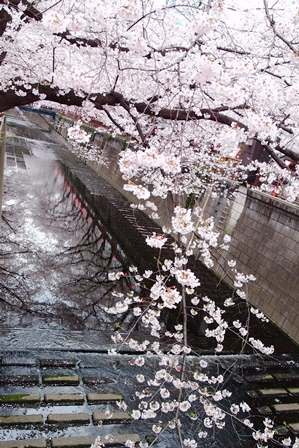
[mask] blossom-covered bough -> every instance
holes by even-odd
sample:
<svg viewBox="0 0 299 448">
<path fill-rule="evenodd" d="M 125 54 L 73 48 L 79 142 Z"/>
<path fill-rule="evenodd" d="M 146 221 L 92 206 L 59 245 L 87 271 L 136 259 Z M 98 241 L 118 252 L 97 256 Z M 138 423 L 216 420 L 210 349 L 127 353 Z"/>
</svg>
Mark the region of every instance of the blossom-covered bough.
<svg viewBox="0 0 299 448">
<path fill-rule="evenodd" d="M 139 208 L 147 210 L 155 220 L 160 215 L 154 199 L 175 196 L 176 202 L 170 224 L 163 235 L 154 234 L 146 238 L 146 244 L 159 251 L 156 268 L 138 272 L 132 267 L 130 275 L 147 287 L 147 297 L 132 294 L 122 298 L 109 311 L 117 314 L 133 308 L 137 323 L 142 325 L 149 336 L 139 343 L 131 336 L 116 335 L 116 342 L 159 357 L 159 368 L 148 378 L 141 373 L 147 356 L 136 356 L 135 364 L 142 368 L 137 380 L 145 389 L 137 392 L 140 403 L 132 414 L 135 419 L 156 419 L 152 429 L 156 437 L 170 428 L 177 432 L 179 446 L 200 447 L 204 438 L 225 426 L 227 418 L 231 418 L 251 431 L 257 446 L 266 446 L 275 436 L 271 421 L 264 420 L 264 429 L 256 430 L 246 414 L 250 410 L 247 402 L 233 403 L 228 408 L 221 404 L 230 396 L 223 375 L 211 375 L 205 361 L 199 359 L 197 368 L 191 369 L 188 360 L 194 353 L 188 339 L 189 320 L 203 314 L 206 336 L 216 342 L 210 346 L 221 354 L 226 333 L 232 332 L 240 337 L 244 346 L 269 356 L 274 350 L 250 333 L 249 323 L 251 314 L 264 321 L 267 317 L 249 305 L 248 284 L 255 278 L 238 272 L 234 260 L 228 262 L 228 272 L 234 279 L 234 294 L 217 304 L 210 296 L 200 294 L 200 279 L 189 265 L 190 257 L 198 256 L 210 268 L 214 263 L 211 250 L 219 245 L 226 249 L 230 238 L 220 240 L 211 220 L 205 220 L 203 206 L 199 199 L 203 193 L 216 194 L 225 187 L 246 182 L 249 171 L 255 173 L 260 188 L 271 192 L 278 187 L 286 199 L 295 200 L 298 194 L 299 130 L 299 17 L 298 2 L 290 0 L 204 0 L 114 0 L 41 0 L 33 2 L 26 0 L 2 0 L 0 16 L 0 111 L 40 101 L 50 101 L 79 112 L 83 122 L 101 121 L 114 133 L 125 135 L 129 143 L 121 155 L 119 165 L 128 190 L 140 200 Z M 248 309 L 247 320 L 226 320 L 226 310 L 234 306 L 237 299 L 243 301 Z M 242 145 L 256 150 L 258 156 L 245 169 L 239 154 Z M 170 330 L 165 328 L 162 317 L 166 311 L 177 313 L 180 321 Z M 77 126 L 69 132 L 72 138 L 83 144 L 87 142 L 86 134 Z M 198 422 L 193 432 L 183 430 L 187 415 Z M 171 259 L 161 256 L 168 243 L 173 250 Z M 162 333 L 169 341 L 166 350 L 159 342 Z M 295 440 L 285 440 L 276 443 L 296 446 Z M 141 442 L 140 447 L 152 446 L 153 442 Z M 175 238 L 169 242 L 166 234 L 171 234 Z"/>
</svg>

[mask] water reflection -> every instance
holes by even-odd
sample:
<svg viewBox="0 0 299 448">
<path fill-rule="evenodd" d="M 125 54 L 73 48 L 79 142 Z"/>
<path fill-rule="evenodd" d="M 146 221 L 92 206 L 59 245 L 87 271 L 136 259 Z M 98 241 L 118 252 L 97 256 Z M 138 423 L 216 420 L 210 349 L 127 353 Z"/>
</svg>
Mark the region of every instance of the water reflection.
<svg viewBox="0 0 299 448">
<path fill-rule="evenodd" d="M 108 273 L 128 272 L 129 260 L 117 242 L 102 223 L 91 205 L 88 192 L 81 188 L 75 177 L 58 161 L 41 159 L 33 156 L 26 159 L 26 171 L 21 173 L 12 167 L 8 173 L 10 181 L 9 190 L 13 189 L 13 198 L 7 198 L 6 206 L 8 214 L 17 225 L 14 231 L 5 224 L 5 238 L 1 240 L 1 252 L 5 247 L 10 254 L 5 263 L 10 270 L 9 277 L 2 267 L 0 274 L 0 285 L 5 284 L 7 289 L 4 295 L 7 297 L 6 310 L 4 322 L 10 325 L 30 325 L 33 316 L 36 325 L 77 329 L 113 329 L 130 322 L 131 318 L 129 312 L 119 320 L 119 316 L 110 316 L 104 311 L 104 307 L 116 300 L 118 294 L 138 289 L 130 277 L 123 277 L 117 282 L 109 280 Z"/>
<path fill-rule="evenodd" d="M 67 232 L 69 238 L 65 241 L 63 250 L 55 256 L 55 270 L 60 272 L 61 277 L 66 280 L 60 283 L 58 290 L 59 296 L 67 299 L 68 309 L 61 303 L 57 303 L 56 307 L 58 312 L 64 309 L 64 319 L 74 316 L 77 324 L 90 327 L 101 325 L 111 329 L 111 324 L 119 325 L 118 317 L 111 322 L 111 316 L 108 317 L 104 310 L 106 306 L 111 305 L 119 293 L 123 293 L 138 289 L 130 277 L 121 277 L 117 282 L 109 280 L 108 274 L 123 272 L 128 273 L 129 261 L 119 245 L 99 219 L 87 198 L 87 193 L 82 190 L 74 178 L 62 164 L 57 164 L 54 179 L 55 188 L 60 194 L 49 196 L 49 219 L 60 229 L 61 233 Z M 126 320 L 128 315 L 121 319 Z"/>
</svg>

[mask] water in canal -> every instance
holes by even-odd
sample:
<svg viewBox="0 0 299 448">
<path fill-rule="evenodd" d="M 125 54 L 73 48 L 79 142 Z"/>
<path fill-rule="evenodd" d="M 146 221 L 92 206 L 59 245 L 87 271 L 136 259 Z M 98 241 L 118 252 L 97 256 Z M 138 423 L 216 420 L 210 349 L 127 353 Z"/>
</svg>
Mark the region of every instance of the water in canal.
<svg viewBox="0 0 299 448">
<path fill-rule="evenodd" d="M 33 329 L 49 329 L 55 336 L 55 345 L 65 344 L 65 330 L 80 331 L 101 330 L 102 335 L 130 322 L 130 314 L 123 316 L 121 322 L 117 317 L 106 314 L 104 308 L 114 302 L 120 292 L 133 291 L 138 287 L 130 277 L 123 277 L 117 281 L 112 281 L 108 278 L 111 273 L 126 272 L 132 263 L 92 207 L 90 194 L 61 160 L 61 143 L 46 131 L 42 131 L 24 117 L 8 117 L 7 154 L 7 161 L 5 181 L 4 214 L 5 220 L 1 226 L 1 249 L 6 267 L 1 267 L 0 288 L 2 296 L 0 323 L 2 331 L 14 328 L 21 332 L 21 337 L 26 339 Z M 41 340 L 32 340 L 32 345 L 41 344 Z"/>
</svg>

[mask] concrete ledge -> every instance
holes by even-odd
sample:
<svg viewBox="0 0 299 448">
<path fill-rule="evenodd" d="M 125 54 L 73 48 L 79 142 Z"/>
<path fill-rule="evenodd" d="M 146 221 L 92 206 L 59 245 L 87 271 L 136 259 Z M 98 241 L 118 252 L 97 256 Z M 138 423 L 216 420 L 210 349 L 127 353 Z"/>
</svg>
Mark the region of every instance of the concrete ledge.
<svg viewBox="0 0 299 448">
<path fill-rule="evenodd" d="M 84 396 L 81 394 L 73 393 L 75 394 L 45 394 L 45 402 L 48 403 L 78 403 L 82 404 L 84 401 Z"/>
<path fill-rule="evenodd" d="M 14 403 L 18 404 L 27 403 L 38 403 L 42 400 L 40 394 L 28 394 L 20 392 L 21 393 L 16 393 L 4 395 L 0 395 L 0 403 L 3 404 L 9 404 Z"/>
<path fill-rule="evenodd" d="M 278 208 L 282 210 L 298 217 L 299 217 L 299 205 L 295 203 L 291 203 L 285 200 L 269 195 L 269 194 L 258 191 L 253 190 L 248 188 L 247 192 L 247 196 L 258 200 L 270 205 L 270 206 Z"/>
<path fill-rule="evenodd" d="M 293 432 L 294 433 L 297 435 L 299 434 L 299 422 L 295 422 L 297 423 L 291 423 L 288 425 L 289 427 Z"/>
<path fill-rule="evenodd" d="M 97 411 L 93 413 L 93 419 L 96 423 L 101 422 L 105 423 L 118 422 L 124 422 L 129 421 L 132 419 L 130 415 L 128 413 L 115 411 L 115 412 L 108 413 Z"/>
<path fill-rule="evenodd" d="M 118 394 L 100 393 L 89 393 L 88 392 L 87 397 L 88 402 L 96 403 L 105 402 L 119 401 L 123 400 L 123 399 L 122 395 Z"/>
<path fill-rule="evenodd" d="M 42 439 L 25 439 L 27 440 L 8 441 L 4 441 L 0 442 L 0 448 L 46 448 L 47 445 L 46 440 Z"/>
<path fill-rule="evenodd" d="M 43 376 L 43 383 L 47 384 L 56 385 L 79 385 L 79 376 L 77 375 L 47 375 Z"/>
<path fill-rule="evenodd" d="M 52 448 L 88 448 L 94 443 L 95 437 L 67 437 L 63 438 L 52 438 Z M 129 440 L 135 443 L 139 442 L 140 440 L 139 436 L 135 434 L 121 434 L 117 435 L 113 435 L 105 436 L 101 437 L 101 442 L 104 446 L 108 446 L 123 445 Z"/>
<path fill-rule="evenodd" d="M 90 423 L 90 418 L 89 414 L 85 413 L 68 413 L 70 414 L 64 413 L 66 414 L 49 414 L 47 418 L 47 423 L 53 424 L 57 424 L 82 423 Z"/>
<path fill-rule="evenodd" d="M 288 393 L 286 389 L 280 388 L 273 388 L 271 389 L 260 389 L 259 392 L 262 396 L 274 396 L 274 397 L 278 395 L 287 395 Z"/>
<path fill-rule="evenodd" d="M 0 426 L 9 425 L 22 425 L 39 424 L 43 424 L 43 416 L 41 415 L 16 415 L 14 416 L 0 416 Z"/>
<path fill-rule="evenodd" d="M 298 413 L 299 411 L 299 403 L 284 403 L 280 404 L 277 404 L 273 405 L 273 409 L 278 413 Z"/>
<path fill-rule="evenodd" d="M 43 367 L 66 367 L 64 368 L 71 367 L 75 367 L 77 362 L 76 361 L 75 359 L 54 359 L 48 358 L 50 359 L 41 359 L 40 362 L 40 366 Z"/>
<path fill-rule="evenodd" d="M 37 385 L 39 384 L 39 380 L 38 376 L 33 375 L 29 375 L 27 376 L 1 376 L 0 379 L 0 383 L 1 385 L 5 384 L 10 385 L 15 385 L 20 384 L 25 385 Z"/>
</svg>

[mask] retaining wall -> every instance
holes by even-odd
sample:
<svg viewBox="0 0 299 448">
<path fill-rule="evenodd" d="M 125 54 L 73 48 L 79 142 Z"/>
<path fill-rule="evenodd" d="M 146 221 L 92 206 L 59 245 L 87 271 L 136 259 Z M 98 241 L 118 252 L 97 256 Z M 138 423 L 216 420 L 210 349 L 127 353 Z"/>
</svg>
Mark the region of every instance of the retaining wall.
<svg viewBox="0 0 299 448">
<path fill-rule="evenodd" d="M 262 193 L 252 190 L 240 189 L 230 201 L 226 197 L 210 200 L 206 213 L 216 217 L 216 225 L 220 231 L 232 236 L 229 252 L 217 251 L 217 258 L 218 264 L 214 266 L 218 275 L 223 277 L 227 259 L 233 258 L 237 260 L 239 270 L 249 274 L 254 274 L 258 280 L 250 286 L 250 301 L 264 312 L 282 329 L 295 340 L 299 343 L 299 207 Z M 226 278 L 229 284 L 231 279 Z"/>
</svg>

